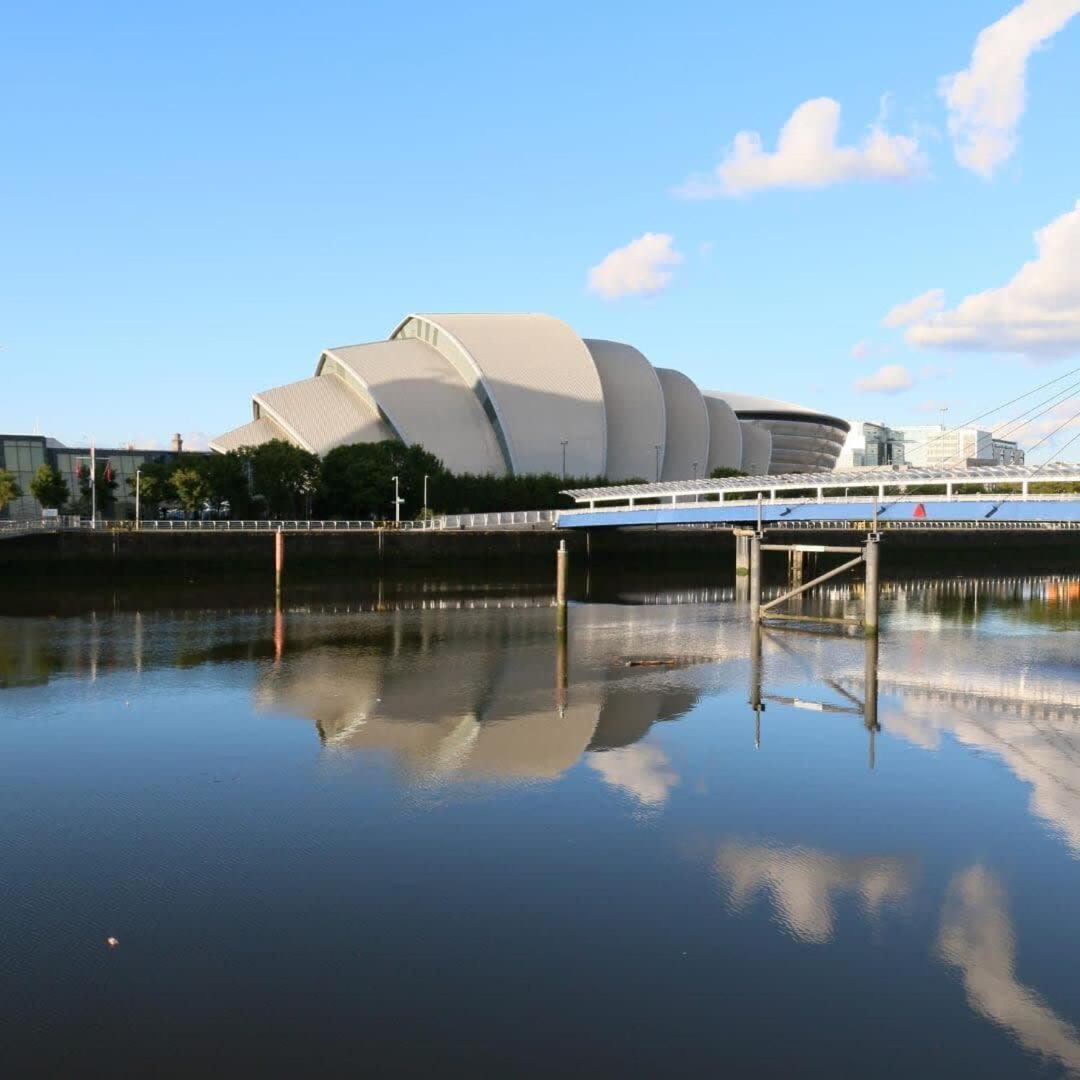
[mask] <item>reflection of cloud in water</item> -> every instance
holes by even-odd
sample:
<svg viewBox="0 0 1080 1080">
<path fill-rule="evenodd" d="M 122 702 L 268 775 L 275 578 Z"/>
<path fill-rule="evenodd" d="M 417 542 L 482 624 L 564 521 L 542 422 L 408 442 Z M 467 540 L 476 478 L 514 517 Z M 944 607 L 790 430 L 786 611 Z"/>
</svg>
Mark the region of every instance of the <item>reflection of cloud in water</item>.
<svg viewBox="0 0 1080 1080">
<path fill-rule="evenodd" d="M 828 943 L 835 934 L 834 903 L 845 893 L 857 894 L 867 912 L 875 916 L 886 903 L 898 903 L 906 898 L 911 889 L 911 868 L 909 863 L 897 857 L 874 856 L 861 858 L 844 857 L 809 848 L 730 843 L 721 847 L 716 858 L 717 870 L 730 889 L 731 904 L 737 910 L 745 908 L 760 890 L 768 891 L 782 925 L 798 940 L 809 943 Z"/>
<path fill-rule="evenodd" d="M 885 712 L 882 717 L 884 729 L 924 749 L 937 750 L 944 732 L 965 746 L 992 753 L 1003 760 L 1015 777 L 1031 787 L 1031 810 L 1062 834 L 1074 853 L 1080 853 L 1080 712 L 1072 722 L 1065 718 L 1048 718 L 1042 722 L 994 711 L 976 702 L 966 705 L 954 701 L 949 707 L 900 692 L 904 709 Z"/>
<path fill-rule="evenodd" d="M 981 866 L 974 866 L 954 876 L 947 892 L 937 950 L 943 960 L 960 971 L 969 1002 L 974 1009 L 1013 1034 L 1025 1048 L 1059 1061 L 1072 1072 L 1080 1072 L 1080 1040 L 1075 1029 L 1060 1017 L 1034 991 L 1018 982 L 1015 971 L 1015 939 L 1006 909 L 1003 889 L 993 876 Z"/>
<path fill-rule="evenodd" d="M 589 766 L 601 775 L 608 784 L 623 789 L 648 807 L 656 807 L 664 804 L 671 789 L 678 784 L 680 777 L 671 766 L 666 756 L 659 747 L 645 744 L 594 753 L 588 759 Z"/>
</svg>

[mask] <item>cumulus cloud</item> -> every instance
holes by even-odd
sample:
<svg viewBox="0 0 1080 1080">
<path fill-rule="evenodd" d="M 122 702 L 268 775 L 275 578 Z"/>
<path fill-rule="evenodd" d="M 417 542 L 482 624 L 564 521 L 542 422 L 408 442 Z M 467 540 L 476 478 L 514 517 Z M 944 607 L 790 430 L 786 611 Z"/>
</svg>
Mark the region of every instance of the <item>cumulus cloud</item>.
<svg viewBox="0 0 1080 1080">
<path fill-rule="evenodd" d="M 1080 10 L 1080 0 L 1024 0 L 1003 17 L 978 33 L 969 68 L 940 79 L 939 92 L 948 109 L 948 125 L 959 164 L 989 179 L 996 167 L 1010 157 L 1016 146 L 1016 127 L 1025 109 L 1027 63 L 1033 52 L 1060 31 Z"/>
<path fill-rule="evenodd" d="M 902 180 L 920 175 L 925 170 L 925 160 L 915 137 L 889 134 L 880 120 L 871 125 L 861 145 L 839 146 L 837 140 L 841 105 L 830 97 L 808 100 L 796 108 L 781 130 L 775 151 L 764 150 L 759 132 L 747 131 L 738 133 L 724 160 L 709 174 L 692 176 L 677 192 L 685 198 L 711 198 L 721 196 L 738 196 L 772 188 L 818 188 L 852 180 Z"/>
<path fill-rule="evenodd" d="M 966 297 L 954 308 L 916 318 L 904 335 L 908 342 L 919 347 L 973 351 L 1017 353 L 1033 360 L 1052 360 L 1080 351 L 1080 200 L 1074 208 L 1035 233 L 1037 257 L 1024 264 L 1007 284 Z"/>
<path fill-rule="evenodd" d="M 908 389 L 914 385 L 914 380 L 905 366 L 898 364 L 881 366 L 876 372 L 869 376 L 856 380 L 853 386 L 857 393 L 895 393 Z"/>
<path fill-rule="evenodd" d="M 611 300 L 623 296 L 655 293 L 666 287 L 672 276 L 671 267 L 683 262 L 683 256 L 672 248 L 674 241 L 671 235 L 659 233 L 646 233 L 625 246 L 611 252 L 597 265 L 589 270 L 588 289 Z"/>
<path fill-rule="evenodd" d="M 882 325 L 889 328 L 903 327 L 922 320 L 928 315 L 941 310 L 944 306 L 944 291 L 940 289 L 932 289 L 915 297 L 907 302 L 896 305 L 886 314 L 882 321 Z"/>
</svg>

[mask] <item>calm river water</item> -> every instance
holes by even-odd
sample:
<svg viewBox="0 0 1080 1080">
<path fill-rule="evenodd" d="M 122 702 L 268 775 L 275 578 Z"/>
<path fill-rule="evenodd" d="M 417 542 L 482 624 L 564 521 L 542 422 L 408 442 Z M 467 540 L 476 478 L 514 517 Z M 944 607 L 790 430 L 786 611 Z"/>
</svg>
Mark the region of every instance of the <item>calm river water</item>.
<svg viewBox="0 0 1080 1080">
<path fill-rule="evenodd" d="M 889 589 L 877 656 L 859 639 L 768 630 L 755 666 L 744 608 L 726 591 L 642 589 L 570 608 L 568 648 L 560 653 L 550 599 L 517 588 L 494 593 L 432 586 L 355 599 L 326 589 L 288 595 L 284 612 L 221 592 L 171 607 L 164 600 L 70 599 L 58 615 L 41 598 L 0 616 L 0 1071 L 4 1076 L 237 1074 L 406 1075 L 1080 1075 L 1080 580 L 903 582 Z M 837 588 L 819 601 L 835 613 L 858 599 Z"/>
</svg>

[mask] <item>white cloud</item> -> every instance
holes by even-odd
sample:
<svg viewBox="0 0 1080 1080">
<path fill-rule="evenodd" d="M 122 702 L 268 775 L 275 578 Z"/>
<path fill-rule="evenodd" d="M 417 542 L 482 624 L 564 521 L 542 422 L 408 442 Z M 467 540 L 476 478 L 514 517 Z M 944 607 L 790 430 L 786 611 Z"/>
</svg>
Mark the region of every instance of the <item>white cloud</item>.
<svg viewBox="0 0 1080 1080">
<path fill-rule="evenodd" d="M 1026 71 L 1028 59 L 1036 49 L 1058 33 L 1080 10 L 1080 0 L 1024 0 L 1003 17 L 978 33 L 969 68 L 940 79 L 939 92 L 949 110 L 948 124 L 958 163 L 989 179 L 996 167 L 1011 156 L 1016 144 L 1015 130 L 1026 105 Z"/>
<path fill-rule="evenodd" d="M 922 320 L 928 315 L 941 310 L 944 306 L 944 291 L 940 289 L 932 289 L 906 302 L 894 306 L 885 316 L 882 321 L 882 325 L 889 328 L 903 327 Z"/>
<path fill-rule="evenodd" d="M 646 806 L 657 807 L 666 802 L 670 789 L 679 782 L 679 776 L 671 767 L 667 757 L 660 748 L 647 744 L 632 746 L 593 754 L 588 757 L 588 765 L 601 775 L 608 784 L 625 790 Z"/>
<path fill-rule="evenodd" d="M 841 106 L 830 97 L 808 100 L 796 108 L 781 130 L 775 152 L 764 151 L 760 134 L 751 130 L 738 133 L 727 155 L 711 174 L 692 176 L 677 192 L 687 198 L 710 198 L 720 196 L 737 196 L 771 188 L 818 188 L 851 180 L 901 180 L 919 175 L 925 170 L 925 161 L 914 136 L 889 135 L 880 120 L 871 125 L 860 146 L 837 146 L 837 137 Z"/>
<path fill-rule="evenodd" d="M 882 366 L 873 374 L 855 381 L 854 388 L 858 393 L 895 393 L 908 389 L 914 385 L 914 380 L 904 365 L 896 364 Z"/>
<path fill-rule="evenodd" d="M 965 297 L 956 308 L 925 316 L 909 327 L 904 338 L 918 347 L 1021 354 L 1033 360 L 1052 360 L 1080 351 L 1080 200 L 1075 207 L 1034 234 L 1038 255 L 1026 263 L 1006 285 Z"/>
<path fill-rule="evenodd" d="M 859 340 L 852 346 L 850 351 L 852 356 L 856 359 L 864 359 L 870 355 L 872 348 L 872 344 L 870 340 L 865 338 Z"/>
<path fill-rule="evenodd" d="M 626 295 L 655 293 L 666 287 L 673 274 L 669 268 L 681 263 L 684 257 L 673 249 L 673 237 L 667 234 L 647 233 L 625 246 L 613 251 L 589 271 L 588 287 L 590 291 L 598 293 L 611 300 Z"/>
</svg>

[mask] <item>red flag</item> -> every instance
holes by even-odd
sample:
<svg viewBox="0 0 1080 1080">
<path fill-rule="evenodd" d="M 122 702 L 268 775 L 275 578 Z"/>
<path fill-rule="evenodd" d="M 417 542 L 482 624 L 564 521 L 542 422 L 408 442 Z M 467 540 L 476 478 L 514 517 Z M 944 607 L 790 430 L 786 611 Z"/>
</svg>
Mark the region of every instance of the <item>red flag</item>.
<svg viewBox="0 0 1080 1080">
<path fill-rule="evenodd" d="M 927 517 L 925 506 L 921 502 L 917 504 L 913 513 L 913 517 L 920 519 L 923 519 Z"/>
<path fill-rule="evenodd" d="M 113 475 L 110 462 L 106 462 L 103 474 L 103 478 L 107 483 L 112 481 Z"/>
</svg>

